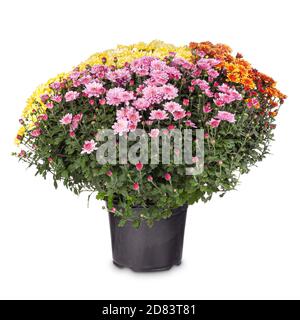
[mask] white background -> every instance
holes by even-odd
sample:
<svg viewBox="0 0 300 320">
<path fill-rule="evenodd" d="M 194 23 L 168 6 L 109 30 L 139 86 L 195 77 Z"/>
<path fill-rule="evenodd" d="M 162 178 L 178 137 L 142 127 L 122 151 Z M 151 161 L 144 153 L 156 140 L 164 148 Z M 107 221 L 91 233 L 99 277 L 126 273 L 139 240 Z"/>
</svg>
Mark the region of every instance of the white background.
<svg viewBox="0 0 300 320">
<path fill-rule="evenodd" d="M 300 299 L 300 237 L 299 182 L 299 57 L 299 12 L 296 1 L 174 1 L 89 1 L 31 1 L 8 0 L 0 3 L 1 122 L 0 239 L 0 298 L 5 299 L 281 299 Z M 62 187 L 56 192 L 50 180 L 46 182 L 9 155 L 14 149 L 13 141 L 18 125 L 18 120 L 27 98 L 36 86 L 63 71 L 67 71 L 93 53 L 114 47 L 119 43 L 126 44 L 157 39 L 179 45 L 194 41 L 224 42 L 240 52 L 256 67 L 276 79 L 281 90 L 289 96 L 279 115 L 275 141 L 272 146 L 272 154 L 242 179 L 239 187 L 222 198 L 215 196 L 209 204 L 198 203 L 189 208 L 182 266 L 173 268 L 170 272 L 150 274 L 137 274 L 127 270 L 119 270 L 112 265 L 109 229 L 107 213 L 101 209 L 102 204 L 95 200 L 91 201 L 90 208 L 86 207 L 86 196 L 77 197 Z"/>
</svg>

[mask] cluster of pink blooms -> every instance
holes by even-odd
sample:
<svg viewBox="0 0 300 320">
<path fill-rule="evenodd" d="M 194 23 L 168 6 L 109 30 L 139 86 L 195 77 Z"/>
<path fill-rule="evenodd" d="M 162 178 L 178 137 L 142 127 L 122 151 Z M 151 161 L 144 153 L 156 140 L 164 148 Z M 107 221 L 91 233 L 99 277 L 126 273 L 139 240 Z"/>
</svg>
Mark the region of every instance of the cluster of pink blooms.
<svg viewBox="0 0 300 320">
<path fill-rule="evenodd" d="M 212 91 L 211 91 L 209 83 L 205 80 L 200 79 L 196 79 L 191 82 L 192 86 L 198 86 L 203 93 L 208 97 L 210 97 L 210 98 L 214 96 Z"/>
<path fill-rule="evenodd" d="M 147 86 L 142 90 L 143 96 L 143 98 L 147 100 L 149 103 L 154 104 L 158 104 L 160 103 L 164 100 L 170 100 L 175 99 L 178 95 L 178 89 L 172 85 L 170 83 L 169 85 L 155 86 L 153 85 Z"/>
<path fill-rule="evenodd" d="M 132 62 L 128 68 L 126 68 L 126 75 L 127 83 L 132 77 L 131 72 L 143 77 L 148 77 L 137 89 L 136 92 L 127 91 L 123 88 L 119 87 L 108 90 L 106 97 L 107 104 L 115 106 L 118 106 L 123 103 L 128 106 L 130 103 L 133 107 L 125 109 L 137 120 L 133 121 L 126 116 L 117 112 L 117 120 L 113 127 L 115 134 L 122 134 L 129 131 L 134 131 L 138 122 L 140 121 L 139 111 L 150 110 L 148 121 L 160 121 L 170 119 L 170 113 L 175 121 L 182 119 L 186 116 L 186 112 L 179 104 L 172 101 L 178 96 L 178 90 L 173 84 L 167 83 L 173 79 L 180 79 L 181 73 L 176 67 L 167 65 L 166 62 L 150 57 L 143 57 Z M 168 103 L 177 105 L 176 110 L 171 110 L 171 104 L 168 111 Z M 160 109 L 158 105 L 165 101 L 169 101 L 164 104 L 164 109 Z M 136 113 L 132 112 L 134 107 L 136 109 Z M 121 82 L 120 77 L 117 82 Z M 111 74 L 109 76 L 111 79 Z"/>
<path fill-rule="evenodd" d="M 103 86 L 103 84 L 95 81 L 92 81 L 92 82 L 85 84 L 85 88 L 83 91 L 88 97 L 89 98 L 94 97 L 98 97 L 106 92 L 106 90 Z"/>
<path fill-rule="evenodd" d="M 90 105 L 108 105 L 115 109 L 116 120 L 112 127 L 115 134 L 121 135 L 135 131 L 139 123 L 149 125 L 149 136 L 154 139 L 161 134 L 167 134 L 171 130 L 182 125 L 196 129 L 198 124 L 189 119 L 194 116 L 188 109 L 193 108 L 193 91 L 198 90 L 205 96 L 207 101 L 202 110 L 203 114 L 212 115 L 206 124 L 214 128 L 218 127 L 222 120 L 233 124 L 235 120 L 234 114 L 223 110 L 226 105 L 242 99 L 241 94 L 227 84 L 219 84 L 216 78 L 220 75 L 216 67 L 220 60 L 201 57 L 196 63 L 191 63 L 182 58 L 178 58 L 170 54 L 171 59 L 162 60 L 152 57 L 144 57 L 125 64 L 123 68 L 118 69 L 103 65 L 97 65 L 81 70 L 77 67 L 69 76 L 69 80 L 51 83 L 50 86 L 54 91 L 53 95 L 44 94 L 40 97 L 42 102 L 50 109 L 63 102 L 70 103 L 78 99 L 88 99 Z M 75 137 L 75 132 L 82 120 L 82 113 L 75 114 L 67 113 L 60 120 L 60 124 L 69 126 L 69 133 L 71 137 Z M 96 148 L 95 140 L 86 140 L 82 148 L 82 153 L 91 154 Z M 178 81 L 182 82 L 184 88 L 188 88 L 188 92 L 181 98 L 181 93 L 176 85 Z M 169 129 L 160 130 L 151 126 L 159 121 Z M 41 129 L 37 128 L 30 133 L 34 138 L 42 134 Z M 251 98 L 247 103 L 252 106 L 256 104 L 256 98 Z M 46 120 L 47 114 L 39 116 L 38 121 Z"/>
<path fill-rule="evenodd" d="M 208 58 L 203 58 L 203 57 L 197 61 L 197 65 L 199 66 L 200 70 L 206 70 L 207 72 L 212 71 L 216 71 L 213 68 L 220 63 L 220 61 L 216 59 Z M 216 77 L 215 75 L 214 78 Z"/>
<path fill-rule="evenodd" d="M 175 121 L 179 120 L 185 117 L 186 116 L 186 112 L 182 107 L 181 105 L 177 103 L 172 101 L 173 102 L 168 102 L 164 104 L 164 109 L 171 113 Z"/>
<path fill-rule="evenodd" d="M 114 83 L 118 84 L 119 85 L 124 85 L 131 81 L 131 75 L 130 71 L 126 68 L 122 68 L 124 69 L 118 69 L 113 71 L 109 71 L 107 74 L 107 79 Z"/>
<path fill-rule="evenodd" d="M 168 66 L 165 62 L 153 57 L 143 57 L 134 61 L 130 65 L 130 70 L 137 75 L 142 77 L 147 76 L 151 77 L 145 82 L 149 85 L 151 84 L 154 85 L 162 85 L 167 83 L 171 79 L 180 79 L 181 75 L 180 71 L 176 68 L 172 66 Z"/>
<path fill-rule="evenodd" d="M 114 106 L 118 106 L 123 103 L 127 105 L 129 105 L 130 100 L 134 100 L 134 96 L 133 92 L 129 91 L 127 91 L 123 88 L 121 87 L 117 87 L 115 88 L 109 89 L 106 95 L 106 98 L 107 104 Z"/>
<path fill-rule="evenodd" d="M 242 100 L 242 96 L 233 88 L 230 88 L 227 84 L 223 84 L 219 86 L 218 87 L 219 92 L 214 95 L 214 102 L 218 107 L 223 106 L 226 104 L 229 104 L 237 100 Z"/>
<path fill-rule="evenodd" d="M 62 117 L 60 121 L 61 124 L 64 125 L 70 125 L 70 130 L 69 130 L 71 138 L 75 136 L 75 131 L 78 127 L 80 122 L 81 121 L 83 116 L 82 113 L 74 115 L 74 116 L 70 113 L 68 113 Z"/>
<path fill-rule="evenodd" d="M 114 131 L 117 135 L 117 133 L 121 135 L 130 131 L 131 132 L 135 131 L 137 127 L 137 125 L 141 118 L 141 116 L 137 110 L 133 107 L 126 106 L 118 110 L 117 111 L 117 121 L 113 126 Z"/>
<path fill-rule="evenodd" d="M 216 116 L 217 119 L 226 121 L 232 123 L 236 122 L 235 121 L 235 117 L 234 114 L 230 113 L 231 112 L 222 111 L 218 111 L 218 114 Z"/>
<path fill-rule="evenodd" d="M 217 115 L 208 122 L 209 125 L 214 128 L 218 127 L 221 121 L 221 120 L 226 121 L 230 123 L 234 123 L 235 122 L 235 118 L 234 114 L 230 113 L 231 112 L 222 111 L 218 111 Z"/>
</svg>

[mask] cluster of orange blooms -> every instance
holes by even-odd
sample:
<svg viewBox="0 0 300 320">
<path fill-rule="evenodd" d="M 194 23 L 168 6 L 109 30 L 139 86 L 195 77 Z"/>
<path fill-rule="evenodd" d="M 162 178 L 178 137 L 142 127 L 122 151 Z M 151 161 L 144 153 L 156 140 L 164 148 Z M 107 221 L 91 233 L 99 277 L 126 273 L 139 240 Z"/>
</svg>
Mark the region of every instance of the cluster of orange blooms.
<svg viewBox="0 0 300 320">
<path fill-rule="evenodd" d="M 220 60 L 219 68 L 222 68 L 226 70 L 227 81 L 243 85 L 246 90 L 253 90 L 257 89 L 260 93 L 265 94 L 268 98 L 271 107 L 275 107 L 279 105 L 275 100 L 276 98 L 281 101 L 287 97 L 276 88 L 276 82 L 271 78 L 253 68 L 250 63 L 245 60 L 242 55 L 238 53 L 235 57 L 231 55 L 232 50 L 229 46 L 222 44 L 217 44 L 215 45 L 208 41 L 199 43 L 191 42 L 189 46 L 194 52 L 203 52 L 208 57 Z"/>
</svg>

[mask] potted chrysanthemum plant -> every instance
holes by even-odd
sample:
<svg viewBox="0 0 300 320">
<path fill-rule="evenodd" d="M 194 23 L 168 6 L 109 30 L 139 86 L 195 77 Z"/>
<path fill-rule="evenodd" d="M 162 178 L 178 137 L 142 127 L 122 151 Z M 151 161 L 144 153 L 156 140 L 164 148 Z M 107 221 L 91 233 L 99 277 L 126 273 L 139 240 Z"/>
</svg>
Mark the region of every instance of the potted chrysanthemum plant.
<svg viewBox="0 0 300 320">
<path fill-rule="evenodd" d="M 37 173 L 45 177 L 50 173 L 56 188 L 58 180 L 76 194 L 86 191 L 97 194 L 97 199 L 105 201 L 109 214 L 114 264 L 138 271 L 166 270 L 181 263 L 187 206 L 199 200 L 209 201 L 214 193 L 222 195 L 236 186 L 240 174 L 247 173 L 252 165 L 263 159 L 268 152 L 278 110 L 286 96 L 276 89 L 274 80 L 254 69 L 240 54 L 233 56 L 229 47 L 220 44 L 214 45 L 210 42 L 192 43 L 188 46 L 178 47 L 155 41 L 148 44 L 141 43 L 130 46 L 123 46 L 96 54 L 70 72 L 59 75 L 38 88 L 30 98 L 21 118 L 21 127 L 15 140 L 22 149 L 15 154 L 23 161 L 37 168 Z"/>
</svg>

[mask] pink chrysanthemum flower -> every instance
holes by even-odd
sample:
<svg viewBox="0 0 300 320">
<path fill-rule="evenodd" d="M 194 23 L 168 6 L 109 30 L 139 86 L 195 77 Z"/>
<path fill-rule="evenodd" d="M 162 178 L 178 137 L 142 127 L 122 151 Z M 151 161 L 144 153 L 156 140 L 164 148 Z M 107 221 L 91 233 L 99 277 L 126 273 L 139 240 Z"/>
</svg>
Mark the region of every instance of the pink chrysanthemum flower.
<svg viewBox="0 0 300 320">
<path fill-rule="evenodd" d="M 194 86 L 197 85 L 200 89 L 204 91 L 205 90 L 209 89 L 209 83 L 208 85 L 207 81 L 199 79 L 196 79 L 192 81 L 192 85 Z"/>
<path fill-rule="evenodd" d="M 168 66 L 165 70 L 168 75 L 170 79 L 175 79 L 177 80 L 181 78 L 181 73 L 177 68 Z"/>
<path fill-rule="evenodd" d="M 208 89 L 204 90 L 204 92 L 208 97 L 212 98 L 214 95 L 212 91 L 211 91 L 209 87 Z"/>
<path fill-rule="evenodd" d="M 164 71 L 165 70 L 167 66 L 165 62 L 160 60 L 156 58 L 151 62 L 151 63 L 150 67 L 151 71 L 156 70 Z"/>
<path fill-rule="evenodd" d="M 62 100 L 62 96 L 60 95 L 55 95 L 51 97 L 51 100 L 55 102 L 60 103 Z"/>
<path fill-rule="evenodd" d="M 42 132 L 41 129 L 36 129 L 32 131 L 31 134 L 32 137 L 36 137 L 40 136 Z"/>
<path fill-rule="evenodd" d="M 131 64 L 130 67 L 131 71 L 132 71 L 138 75 L 141 76 L 145 76 L 149 74 L 149 73 L 151 62 L 155 58 L 151 57 L 146 57 L 148 56 L 138 59 L 134 60 Z"/>
<path fill-rule="evenodd" d="M 77 114 L 73 116 L 71 126 L 71 131 L 75 131 L 78 127 L 79 123 L 82 119 L 83 115 L 82 113 L 78 114 Z"/>
<path fill-rule="evenodd" d="M 95 81 L 88 83 L 85 86 L 85 90 L 82 91 L 87 94 L 89 98 L 94 97 L 98 97 L 102 94 L 104 94 L 106 90 L 101 83 L 99 83 Z"/>
<path fill-rule="evenodd" d="M 21 158 L 26 156 L 26 151 L 25 150 L 21 150 L 19 154 L 17 155 Z"/>
<path fill-rule="evenodd" d="M 229 94 L 231 90 L 231 89 L 228 84 L 224 83 L 224 84 L 218 86 L 218 90 L 221 92 Z"/>
<path fill-rule="evenodd" d="M 187 98 L 183 99 L 183 102 L 182 102 L 184 106 L 188 106 L 190 102 L 189 99 L 185 99 Z"/>
<path fill-rule="evenodd" d="M 212 128 L 214 128 L 218 127 L 221 121 L 221 120 L 216 119 L 212 118 L 208 123 Z"/>
<path fill-rule="evenodd" d="M 216 105 L 216 106 L 220 107 L 224 105 L 225 103 L 226 102 L 222 99 L 218 98 L 213 100 Z"/>
<path fill-rule="evenodd" d="M 160 132 L 159 129 L 151 129 L 150 133 L 148 134 L 151 138 L 155 138 L 159 136 Z"/>
<path fill-rule="evenodd" d="M 241 100 L 242 98 L 241 94 L 236 91 L 236 89 L 232 88 L 230 88 L 227 84 L 223 84 L 217 87 L 220 92 L 215 94 L 215 98 L 214 101 L 217 106 L 221 106 L 225 104 L 228 104 L 232 102 L 237 100 Z"/>
<path fill-rule="evenodd" d="M 121 69 L 118 69 L 113 71 L 109 71 L 106 76 L 109 80 L 120 85 L 124 85 L 125 84 L 131 80 L 131 74 L 129 70 L 125 68 Z"/>
<path fill-rule="evenodd" d="M 97 149 L 96 144 L 96 142 L 92 139 L 93 140 L 88 140 L 84 142 L 84 144 L 82 148 L 81 154 L 90 154 Z"/>
<path fill-rule="evenodd" d="M 51 88 L 55 90 L 59 90 L 61 87 L 61 83 L 56 81 L 56 82 L 51 83 L 49 86 Z"/>
<path fill-rule="evenodd" d="M 173 111 L 173 116 L 175 121 L 182 119 L 185 117 L 186 117 L 186 113 L 185 110 L 179 110 L 174 112 Z"/>
<path fill-rule="evenodd" d="M 219 76 L 219 72 L 213 69 L 211 69 L 207 71 L 207 74 L 213 79 L 214 79 Z"/>
<path fill-rule="evenodd" d="M 212 111 L 212 108 L 210 107 L 210 103 L 206 103 L 203 107 L 203 111 L 204 113 L 208 113 Z"/>
<path fill-rule="evenodd" d="M 71 78 L 69 79 L 76 80 L 81 76 L 81 72 L 74 70 L 70 75 L 69 77 Z"/>
<path fill-rule="evenodd" d="M 64 115 L 60 121 L 61 124 L 66 125 L 70 124 L 72 121 L 73 115 L 70 113 L 66 114 L 65 117 Z"/>
<path fill-rule="evenodd" d="M 40 97 L 41 101 L 44 103 L 49 99 L 49 95 L 47 94 L 42 94 Z"/>
<path fill-rule="evenodd" d="M 185 121 L 186 126 L 193 128 L 197 128 L 196 124 L 191 121 L 192 120 L 189 120 Z"/>
<path fill-rule="evenodd" d="M 143 96 L 143 97 L 151 103 L 160 103 L 163 99 L 163 94 L 161 88 L 162 87 L 151 86 L 147 86 L 142 90 Z"/>
<path fill-rule="evenodd" d="M 48 115 L 46 114 L 42 114 L 38 116 L 38 120 L 40 120 L 47 121 L 48 119 Z"/>
<path fill-rule="evenodd" d="M 123 96 L 122 96 L 126 89 L 118 87 L 117 88 L 113 88 L 109 90 L 108 91 L 106 95 L 106 100 L 109 105 L 118 106 L 122 103 L 123 103 Z"/>
<path fill-rule="evenodd" d="M 131 131 L 135 131 L 137 127 L 138 121 L 139 123 L 141 117 L 139 113 L 135 108 L 126 106 L 128 107 L 117 110 L 117 118 L 116 116 L 117 121 L 113 126 L 114 132 L 115 134 L 119 134 L 121 135 L 125 132 Z"/>
<path fill-rule="evenodd" d="M 47 102 L 46 105 L 47 108 L 49 109 L 53 109 L 54 105 L 52 101 L 51 102 Z"/>
<path fill-rule="evenodd" d="M 176 111 L 181 111 L 183 110 L 180 104 L 177 103 L 172 101 L 173 102 L 168 102 L 164 104 L 164 109 L 169 112 L 173 114 Z"/>
<path fill-rule="evenodd" d="M 220 63 L 220 61 L 216 59 L 210 59 L 202 58 L 198 60 L 197 64 L 200 69 L 204 70 L 208 70 L 212 68 Z"/>
<path fill-rule="evenodd" d="M 74 115 L 73 120 L 73 122 L 78 122 L 82 120 L 83 114 L 81 113 L 79 114 Z"/>
<path fill-rule="evenodd" d="M 117 111 L 117 119 L 126 118 L 131 121 L 134 122 L 139 122 L 141 117 L 138 111 L 136 110 L 132 107 L 124 107 L 126 108 L 122 108 L 118 110 Z"/>
<path fill-rule="evenodd" d="M 129 122 L 125 119 L 119 119 L 117 122 L 116 121 L 112 127 L 114 131 L 115 134 L 123 135 L 125 133 L 129 131 L 128 125 L 129 127 Z"/>
<path fill-rule="evenodd" d="M 167 73 L 161 70 L 154 70 L 152 71 L 151 72 L 150 84 L 151 82 L 154 85 L 163 85 L 167 83 L 169 79 L 169 77 Z"/>
<path fill-rule="evenodd" d="M 78 82 L 79 82 L 79 85 L 86 85 L 91 82 L 92 78 L 90 75 L 84 75 L 86 76 L 81 77 Z"/>
<path fill-rule="evenodd" d="M 97 65 L 92 66 L 91 71 L 92 74 L 96 74 L 98 78 L 104 78 L 108 70 L 108 67 L 101 65 L 97 64 Z"/>
<path fill-rule="evenodd" d="M 152 110 L 150 114 L 150 118 L 148 119 L 153 120 L 163 120 L 168 119 L 168 115 L 167 115 L 166 111 L 162 110 Z"/>
<path fill-rule="evenodd" d="M 166 85 L 162 86 L 162 90 L 163 98 L 167 100 L 171 100 L 177 97 L 178 95 L 178 89 L 174 86 L 170 84 L 168 85 Z"/>
<path fill-rule="evenodd" d="M 80 94 L 78 92 L 74 91 L 68 91 L 65 95 L 65 99 L 67 102 L 75 100 L 79 97 Z"/>
<path fill-rule="evenodd" d="M 128 113 L 127 118 L 130 121 L 134 123 L 138 123 L 139 122 L 141 117 L 137 111 L 136 112 L 132 112 Z"/>
<path fill-rule="evenodd" d="M 135 99 L 133 92 L 129 91 L 125 91 L 121 94 L 122 100 L 122 102 L 126 104 L 127 105 L 128 105 L 130 101 Z"/>
<path fill-rule="evenodd" d="M 232 123 L 236 122 L 235 121 L 235 115 L 229 112 L 223 111 L 219 111 L 216 117 L 217 119 L 226 121 Z"/>
<path fill-rule="evenodd" d="M 132 104 L 136 109 L 140 110 L 144 110 L 150 107 L 150 102 L 147 100 L 143 98 L 139 98 L 132 103 Z"/>
</svg>

